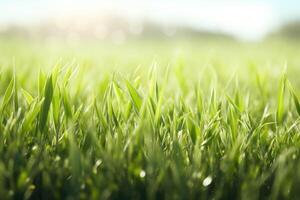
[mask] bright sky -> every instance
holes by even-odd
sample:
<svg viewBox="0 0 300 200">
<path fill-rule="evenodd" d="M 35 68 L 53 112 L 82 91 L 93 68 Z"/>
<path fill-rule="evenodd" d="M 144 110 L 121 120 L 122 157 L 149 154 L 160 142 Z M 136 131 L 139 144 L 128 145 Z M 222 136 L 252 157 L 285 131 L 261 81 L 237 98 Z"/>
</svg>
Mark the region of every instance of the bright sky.
<svg viewBox="0 0 300 200">
<path fill-rule="evenodd" d="M 251 0 L 238 1 L 236 0 L 212 0 L 208 1 L 184 0 L 122 0 L 108 1 L 102 0 L 98 1 L 88 0 L 47 0 L 41 0 L 37 1 L 33 0 L 22 1 L 16 0 L 0 0 L 0 26 L 5 26 L 13 24 L 19 24 L 23 25 L 35 23 L 42 23 L 44 19 L 60 16 L 74 15 L 94 15 L 100 12 L 110 12 L 132 19 L 146 19 L 160 23 L 167 24 L 187 25 L 196 28 L 215 31 L 220 31 L 231 34 L 240 38 L 245 39 L 253 40 L 262 38 L 263 36 L 283 23 L 290 20 L 300 19 L 300 1 L 294 0 L 287 0 L 283 1 L 275 0 Z"/>
</svg>

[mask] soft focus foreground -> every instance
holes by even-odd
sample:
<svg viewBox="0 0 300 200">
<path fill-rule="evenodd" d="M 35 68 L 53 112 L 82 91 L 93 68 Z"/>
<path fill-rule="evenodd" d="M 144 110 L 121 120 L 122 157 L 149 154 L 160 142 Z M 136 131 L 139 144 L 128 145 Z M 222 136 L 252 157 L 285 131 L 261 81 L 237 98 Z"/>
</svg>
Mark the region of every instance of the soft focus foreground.
<svg viewBox="0 0 300 200">
<path fill-rule="evenodd" d="M 300 105 L 298 100 L 300 64 L 298 43 L 275 40 L 254 44 L 243 43 L 229 40 L 216 41 L 196 39 L 189 41 L 177 39 L 175 43 L 170 41 L 138 40 L 117 44 L 91 42 L 79 43 L 64 41 L 28 40 L 7 38 L 0 40 L 0 63 L 1 67 L 0 88 L 1 92 L 0 111 L 0 196 L 4 199 L 146 199 L 296 199 L 300 188 L 300 168 L 299 149 L 300 145 L 299 126 Z"/>
</svg>

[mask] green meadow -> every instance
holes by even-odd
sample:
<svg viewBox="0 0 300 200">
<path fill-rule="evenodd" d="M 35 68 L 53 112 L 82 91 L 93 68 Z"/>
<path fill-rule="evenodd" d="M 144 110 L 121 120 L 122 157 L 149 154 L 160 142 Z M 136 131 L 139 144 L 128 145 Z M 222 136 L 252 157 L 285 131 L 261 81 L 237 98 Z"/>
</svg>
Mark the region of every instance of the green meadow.
<svg viewBox="0 0 300 200">
<path fill-rule="evenodd" d="M 122 44 L 112 44 L 108 42 L 29 39 L 7 37 L 0 40 L 0 199 L 7 199 L 276 199 L 298 199 L 300 189 L 300 78 L 300 42 L 277 39 L 254 43 L 226 40 L 194 39 L 158 40 L 152 39 L 128 41 Z"/>
</svg>

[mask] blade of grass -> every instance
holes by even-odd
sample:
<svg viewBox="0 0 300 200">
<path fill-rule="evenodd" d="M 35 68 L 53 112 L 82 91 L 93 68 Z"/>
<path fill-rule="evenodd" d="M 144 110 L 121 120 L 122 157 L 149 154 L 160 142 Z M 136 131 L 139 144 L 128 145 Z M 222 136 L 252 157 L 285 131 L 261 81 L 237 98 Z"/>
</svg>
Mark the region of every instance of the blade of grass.
<svg viewBox="0 0 300 200">
<path fill-rule="evenodd" d="M 47 119 L 49 113 L 50 105 L 52 100 L 53 92 L 52 75 L 50 75 L 47 80 L 44 91 L 44 100 L 42 108 L 40 113 L 39 128 L 42 133 L 46 125 Z"/>
<path fill-rule="evenodd" d="M 126 80 L 126 86 L 128 90 L 132 101 L 135 109 L 137 110 L 135 111 L 139 112 L 140 109 L 142 104 L 142 98 L 140 94 L 138 92 L 136 88 L 132 86 L 130 82 Z"/>
<path fill-rule="evenodd" d="M 280 82 L 278 95 L 277 100 L 277 105 L 276 118 L 276 122 L 277 124 L 281 124 L 283 122 L 284 112 L 284 97 L 286 81 L 286 74 L 284 73 L 282 77 Z"/>
</svg>

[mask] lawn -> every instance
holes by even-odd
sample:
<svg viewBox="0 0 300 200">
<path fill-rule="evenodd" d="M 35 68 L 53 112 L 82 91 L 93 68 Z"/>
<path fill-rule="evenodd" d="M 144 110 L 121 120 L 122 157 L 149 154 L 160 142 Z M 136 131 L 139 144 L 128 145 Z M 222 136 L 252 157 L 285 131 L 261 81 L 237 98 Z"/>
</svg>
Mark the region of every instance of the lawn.
<svg viewBox="0 0 300 200">
<path fill-rule="evenodd" d="M 0 199 L 297 199 L 300 191 L 300 78 L 300 56 L 299 42 L 278 40 L 250 43 L 226 40 L 183 39 L 158 41 L 153 39 L 129 41 L 118 45 L 107 42 L 83 41 L 71 42 L 67 40 L 7 38 L 0 38 Z"/>
</svg>

